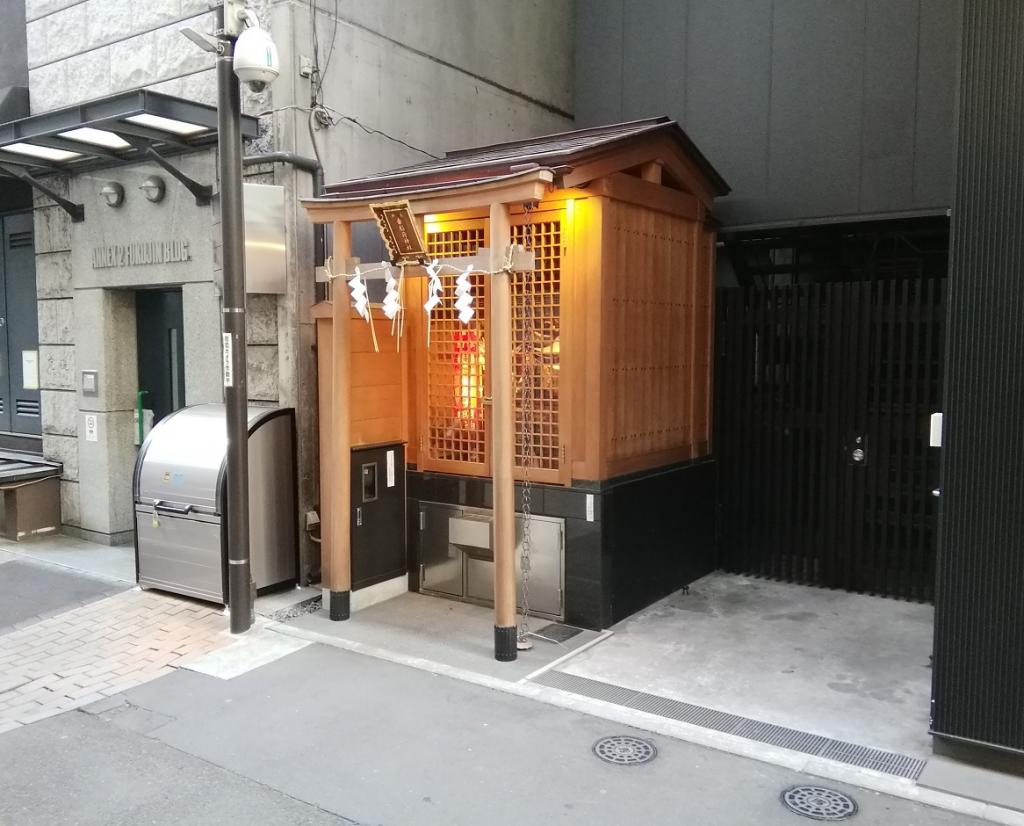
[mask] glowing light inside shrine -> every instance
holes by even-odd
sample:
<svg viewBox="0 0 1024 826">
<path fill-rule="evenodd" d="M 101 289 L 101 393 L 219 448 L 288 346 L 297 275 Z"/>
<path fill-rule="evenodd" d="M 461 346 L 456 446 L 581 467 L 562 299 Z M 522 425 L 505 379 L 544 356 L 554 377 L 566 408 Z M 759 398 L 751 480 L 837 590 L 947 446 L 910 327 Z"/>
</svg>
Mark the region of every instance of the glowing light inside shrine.
<svg viewBox="0 0 1024 826">
<path fill-rule="evenodd" d="M 453 413 L 456 418 L 471 426 L 483 426 L 483 404 L 484 394 L 483 379 L 485 360 L 483 343 L 478 332 L 472 328 L 455 332 L 453 364 L 457 379 L 455 386 L 455 402 Z"/>
</svg>

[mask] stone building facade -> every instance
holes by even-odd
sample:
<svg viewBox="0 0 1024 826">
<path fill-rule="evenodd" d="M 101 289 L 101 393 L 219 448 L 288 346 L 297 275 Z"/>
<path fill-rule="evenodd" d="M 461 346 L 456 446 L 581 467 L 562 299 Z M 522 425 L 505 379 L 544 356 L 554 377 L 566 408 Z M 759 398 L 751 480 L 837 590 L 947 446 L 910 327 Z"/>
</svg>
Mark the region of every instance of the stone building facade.
<svg viewBox="0 0 1024 826">
<path fill-rule="evenodd" d="M 308 0 L 254 0 L 252 4 L 279 47 L 282 73 L 271 89 L 261 95 L 243 94 L 243 111 L 259 117 L 260 135 L 245 148 L 248 155 L 281 150 L 313 157 L 310 129 L 314 82 L 306 69 L 320 66 L 320 101 L 331 125 L 315 120 L 315 137 L 328 182 L 414 162 L 450 149 L 563 130 L 572 123 L 572 3 L 568 0 L 484 4 L 470 0 L 359 0 L 343 3 L 315 0 L 315 21 Z M 135 293 L 155 287 L 181 289 L 184 322 L 185 404 L 221 400 L 219 231 L 217 203 L 198 207 L 190 193 L 168 178 L 166 200 L 152 205 L 137 192 L 142 179 L 162 171 L 143 162 L 48 180 L 86 208 L 86 220 L 76 224 L 46 197 L 35 196 L 35 220 L 43 455 L 63 462 L 62 507 L 65 530 L 102 542 L 128 542 L 132 535 L 131 477 L 136 452 L 133 419 L 138 386 Z M 209 0 L 24 0 L 31 113 L 35 115 L 140 87 L 215 106 L 216 86 L 213 59 L 180 35 L 184 26 L 209 34 L 217 25 Z M 249 294 L 248 307 L 249 396 L 255 401 L 297 408 L 300 513 L 317 508 L 316 380 L 309 307 L 314 303 L 313 232 L 296 201 L 313 190 L 310 173 L 279 163 L 246 166 L 247 180 L 284 187 L 287 240 L 287 291 L 277 295 Z M 94 268 L 91 256 L 97 247 L 140 240 L 187 240 L 192 260 L 133 267 Z M 216 186 L 216 151 L 209 149 L 174 159 L 191 177 Z M 99 189 L 112 180 L 122 184 L 128 196 L 123 208 L 111 211 L 102 201 Z M 306 539 L 302 551 L 304 579 L 315 575 L 319 565 L 316 546 Z M 98 372 L 99 393 L 85 396 L 80 382 L 83 370 Z M 85 416 L 96 416 L 97 428 L 86 437 Z"/>
</svg>

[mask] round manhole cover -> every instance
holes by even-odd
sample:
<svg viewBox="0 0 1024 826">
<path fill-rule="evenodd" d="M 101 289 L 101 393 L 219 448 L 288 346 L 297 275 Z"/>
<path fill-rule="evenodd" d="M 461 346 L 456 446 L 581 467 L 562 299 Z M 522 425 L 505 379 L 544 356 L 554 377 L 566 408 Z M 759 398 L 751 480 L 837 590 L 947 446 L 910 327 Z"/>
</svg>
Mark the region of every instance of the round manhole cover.
<svg viewBox="0 0 1024 826">
<path fill-rule="evenodd" d="M 648 762 L 656 757 L 657 751 L 654 745 L 648 741 L 635 737 L 622 735 L 605 737 L 597 741 L 593 747 L 594 753 L 603 760 L 610 763 L 620 765 L 634 765 Z"/>
<path fill-rule="evenodd" d="M 852 798 L 836 790 L 824 787 L 802 785 L 787 789 L 782 793 L 781 800 L 786 807 L 793 812 L 805 817 L 821 821 L 837 821 L 847 819 L 857 813 L 857 804 Z"/>
</svg>

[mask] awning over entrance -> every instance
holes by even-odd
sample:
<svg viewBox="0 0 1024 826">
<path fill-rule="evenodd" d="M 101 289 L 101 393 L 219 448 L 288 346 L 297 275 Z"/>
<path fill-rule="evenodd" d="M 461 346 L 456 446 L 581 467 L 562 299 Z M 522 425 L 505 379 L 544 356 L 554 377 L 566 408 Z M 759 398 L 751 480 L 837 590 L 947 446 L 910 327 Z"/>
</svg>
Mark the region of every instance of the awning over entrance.
<svg viewBox="0 0 1024 826">
<path fill-rule="evenodd" d="M 167 156 L 196 150 L 215 142 L 217 135 L 217 111 L 214 107 L 146 90 L 138 90 L 0 124 L 0 177 L 19 178 L 51 197 L 77 220 L 82 220 L 82 207 L 60 197 L 33 176 L 55 172 L 74 173 L 96 168 L 148 160 L 156 162 L 183 183 L 199 199 L 209 199 L 211 189 L 187 178 L 166 161 Z M 244 138 L 254 138 L 258 132 L 256 117 L 242 116 L 241 133 Z"/>
</svg>

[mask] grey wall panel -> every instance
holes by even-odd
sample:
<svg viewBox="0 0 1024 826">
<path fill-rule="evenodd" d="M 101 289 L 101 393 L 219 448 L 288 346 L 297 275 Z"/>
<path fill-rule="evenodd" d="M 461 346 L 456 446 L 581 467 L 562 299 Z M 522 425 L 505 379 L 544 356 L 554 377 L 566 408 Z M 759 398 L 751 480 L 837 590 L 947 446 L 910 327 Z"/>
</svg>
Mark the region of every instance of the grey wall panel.
<svg viewBox="0 0 1024 826">
<path fill-rule="evenodd" d="M 585 115 L 577 117 L 577 125 L 584 126 L 622 121 L 622 60 L 624 0 L 580 0 L 577 4 L 576 35 L 575 83 L 576 109 L 584 109 Z"/>
<path fill-rule="evenodd" d="M 680 118 L 685 108 L 687 80 L 686 64 L 688 4 L 672 0 L 632 0 L 625 4 L 627 11 L 623 18 L 622 31 L 622 55 L 628 56 L 629 66 L 622 76 L 622 113 L 625 120 L 668 114 L 665 102 L 673 103 L 673 116 Z M 661 24 L 656 32 L 650 30 L 649 21 L 654 16 Z"/>
<path fill-rule="evenodd" d="M 717 203 L 717 216 L 728 226 L 949 207 L 952 196 L 953 117 L 962 0 L 580 0 L 576 7 L 576 117 L 581 127 L 661 113 L 676 118 L 733 187 L 733 194 Z"/>
<path fill-rule="evenodd" d="M 777 0 L 773 17 L 772 76 L 768 186 L 772 194 L 778 219 L 827 214 L 849 214 L 857 211 L 862 129 L 866 4 L 853 0 L 837 3 L 823 3 L 818 0 Z"/>
<path fill-rule="evenodd" d="M 735 194 L 720 203 L 719 218 L 728 224 L 742 221 L 745 215 L 762 213 L 767 209 L 768 131 L 771 90 L 771 4 L 744 0 L 692 0 L 688 17 L 687 65 L 686 69 L 687 91 L 684 112 L 671 111 L 734 190 Z"/>
<path fill-rule="evenodd" d="M 933 729 L 942 735 L 1013 749 L 1024 759 L 1024 598 L 1024 489 L 1020 486 L 1024 464 L 1024 327 L 1024 285 L 1020 266 L 1024 252 L 1024 4 L 1017 0 L 972 0 L 965 8 L 957 158 L 957 187 L 952 216 L 946 371 L 945 429 L 942 462 L 943 490 L 936 604 Z"/>
<path fill-rule="evenodd" d="M 952 171 L 954 167 L 956 91 L 959 77 L 962 0 L 923 0 L 921 4 L 918 81 L 916 107 L 914 188 L 914 206 L 921 207 L 936 205 L 949 206 L 952 200 Z"/>
<path fill-rule="evenodd" d="M 0 66 L 0 88 L 11 86 L 28 86 L 27 44 L 25 20 L 25 0 L 0 0 Z"/>
<path fill-rule="evenodd" d="M 916 90 L 917 84 L 919 0 L 870 0 L 867 7 L 864 72 L 864 106 L 862 130 L 862 168 L 858 212 L 885 212 L 903 209 L 913 201 Z"/>
</svg>

